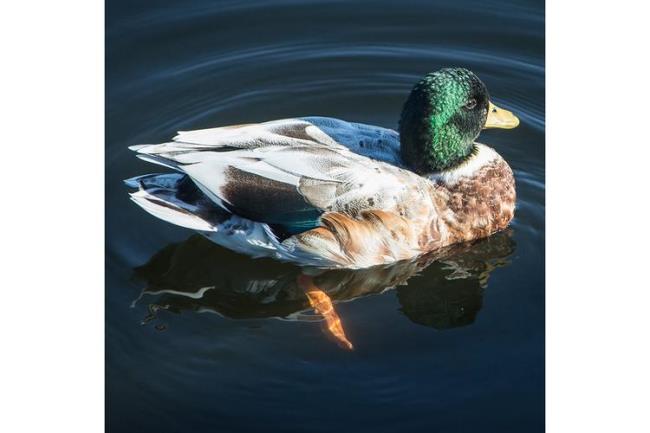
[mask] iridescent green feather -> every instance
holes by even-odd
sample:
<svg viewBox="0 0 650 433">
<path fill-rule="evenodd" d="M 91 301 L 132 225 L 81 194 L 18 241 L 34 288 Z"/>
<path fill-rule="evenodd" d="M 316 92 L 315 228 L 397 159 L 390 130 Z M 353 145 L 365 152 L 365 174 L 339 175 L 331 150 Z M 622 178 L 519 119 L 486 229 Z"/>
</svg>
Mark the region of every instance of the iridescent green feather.
<svg viewBox="0 0 650 433">
<path fill-rule="evenodd" d="M 441 70 L 427 75 L 415 85 L 404 106 L 400 123 L 400 133 L 402 157 L 405 163 L 412 169 L 421 174 L 448 169 L 460 163 L 472 152 L 474 139 L 478 136 L 485 121 L 485 115 L 488 102 L 488 96 L 486 88 L 475 75 L 466 69 L 456 68 Z M 467 104 L 473 100 L 477 105 L 469 109 Z"/>
</svg>

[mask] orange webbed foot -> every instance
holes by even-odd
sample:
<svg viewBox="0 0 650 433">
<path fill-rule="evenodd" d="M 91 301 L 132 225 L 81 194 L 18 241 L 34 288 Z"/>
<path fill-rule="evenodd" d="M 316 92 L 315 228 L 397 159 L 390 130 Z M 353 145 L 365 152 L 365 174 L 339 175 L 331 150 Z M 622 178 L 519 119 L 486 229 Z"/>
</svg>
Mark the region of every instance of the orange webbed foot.
<svg viewBox="0 0 650 433">
<path fill-rule="evenodd" d="M 310 304 L 316 313 L 322 315 L 325 320 L 325 329 L 337 342 L 343 348 L 349 350 L 353 350 L 353 346 L 346 336 L 340 319 L 329 296 L 315 285 L 312 277 L 302 274 L 297 279 L 297 283 L 304 291 L 308 299 Z"/>
</svg>

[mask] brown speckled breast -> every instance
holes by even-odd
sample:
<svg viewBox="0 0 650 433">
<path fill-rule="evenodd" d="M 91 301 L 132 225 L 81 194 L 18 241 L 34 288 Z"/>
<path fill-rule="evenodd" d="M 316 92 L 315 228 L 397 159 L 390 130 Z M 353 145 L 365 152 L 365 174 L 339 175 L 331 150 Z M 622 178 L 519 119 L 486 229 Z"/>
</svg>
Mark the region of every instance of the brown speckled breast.
<svg viewBox="0 0 650 433">
<path fill-rule="evenodd" d="M 442 235 L 442 244 L 447 245 L 486 237 L 507 227 L 514 215 L 516 198 L 514 177 L 511 168 L 503 159 L 497 158 L 482 167 L 470 177 L 463 177 L 452 184 L 446 184 L 436 181 L 432 198 L 437 210 L 439 221 L 434 222 Z"/>
</svg>

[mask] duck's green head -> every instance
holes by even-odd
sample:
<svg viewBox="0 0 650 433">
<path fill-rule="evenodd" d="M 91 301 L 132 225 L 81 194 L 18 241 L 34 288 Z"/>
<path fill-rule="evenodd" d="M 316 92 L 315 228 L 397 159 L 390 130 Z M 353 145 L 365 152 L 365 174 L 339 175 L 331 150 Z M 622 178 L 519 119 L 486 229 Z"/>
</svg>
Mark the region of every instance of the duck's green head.
<svg viewBox="0 0 650 433">
<path fill-rule="evenodd" d="M 448 68 L 427 74 L 414 87 L 404 105 L 399 125 L 402 159 L 410 169 L 420 174 L 432 173 L 453 167 L 464 161 L 474 150 L 474 142 L 483 128 L 514 128 L 519 124 L 519 120 L 511 112 L 498 108 L 490 102 L 487 89 L 483 82 L 471 71 L 461 68 Z"/>
</svg>

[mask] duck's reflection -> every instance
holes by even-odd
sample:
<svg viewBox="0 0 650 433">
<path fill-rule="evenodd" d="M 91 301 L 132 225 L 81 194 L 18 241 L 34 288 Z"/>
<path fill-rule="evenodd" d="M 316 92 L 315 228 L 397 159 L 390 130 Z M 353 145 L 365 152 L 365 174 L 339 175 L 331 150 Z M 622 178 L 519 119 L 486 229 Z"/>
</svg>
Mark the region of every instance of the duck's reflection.
<svg viewBox="0 0 650 433">
<path fill-rule="evenodd" d="M 324 330 L 344 348 L 352 348 L 335 308 L 335 303 L 349 300 L 395 288 L 402 312 L 414 323 L 439 329 L 458 327 L 473 323 L 482 305 L 483 292 L 491 272 L 498 267 L 507 266 L 515 248 L 511 231 L 505 231 L 471 244 L 456 245 L 419 258 L 413 261 L 361 270 L 336 270 L 306 271 L 298 267 L 265 259 L 253 260 L 221 248 L 198 234 L 181 243 L 168 245 L 157 253 L 144 265 L 135 269 L 136 277 L 145 281 L 146 287 L 138 301 L 147 302 L 151 313 L 146 320 L 154 317 L 157 309 L 163 308 L 171 312 L 192 311 L 212 311 L 234 319 L 277 317 L 298 320 L 315 320 L 323 322 Z"/>
</svg>

